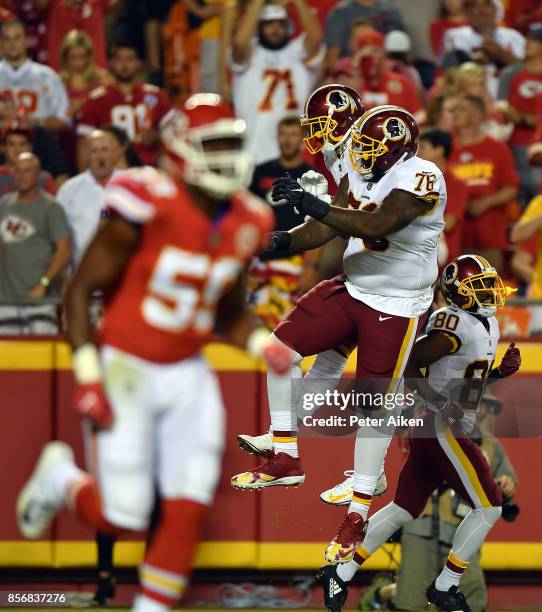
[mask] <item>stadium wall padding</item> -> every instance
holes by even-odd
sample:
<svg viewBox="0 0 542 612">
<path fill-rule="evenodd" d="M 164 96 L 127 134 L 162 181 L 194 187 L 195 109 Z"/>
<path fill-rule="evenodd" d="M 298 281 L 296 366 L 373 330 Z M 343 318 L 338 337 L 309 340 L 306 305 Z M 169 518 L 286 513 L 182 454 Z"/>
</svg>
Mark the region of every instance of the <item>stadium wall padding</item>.
<svg viewBox="0 0 542 612">
<path fill-rule="evenodd" d="M 212 344 L 204 352 L 220 379 L 228 417 L 226 450 L 224 455 L 222 475 L 213 510 L 206 523 L 204 540 L 198 550 L 197 567 L 204 568 L 309 569 L 321 566 L 325 543 L 333 536 L 345 510 L 320 503 L 319 492 L 342 479 L 342 471 L 352 466 L 353 438 L 302 438 L 301 449 L 307 479 L 302 487 L 290 489 L 272 488 L 262 492 L 234 491 L 229 483 L 232 474 L 257 466 L 257 459 L 242 452 L 234 441 L 237 433 L 263 433 L 268 427 L 263 367 L 242 352 L 224 345 Z M 72 379 L 70 350 L 64 342 L 53 340 L 2 340 L 0 344 L 0 408 L 4 423 L 0 433 L 0 458 L 3 469 L 4 500 L 0 507 L 0 567 L 72 567 L 93 565 L 96 559 L 93 533 L 81 525 L 67 512 L 62 512 L 42 541 L 24 542 L 18 531 L 15 519 L 15 500 L 19 489 L 30 473 L 43 444 L 52 439 L 65 440 L 73 446 L 79 464 L 83 465 L 83 439 L 80 422 L 71 407 Z M 540 474 L 541 439 L 531 438 L 502 440 L 519 476 L 517 502 L 522 512 L 515 523 L 498 522 L 483 550 L 482 563 L 487 570 L 542 570 L 542 524 L 539 520 L 539 509 L 542 505 Z M 116 546 L 116 564 L 133 567 L 142 557 L 144 534 L 134 534 Z M 390 486 L 388 492 L 374 503 L 376 509 L 390 501 L 404 455 L 394 440 L 388 454 L 386 469 Z M 542 377 L 542 344 L 522 342 L 523 373 Z M 390 553 L 398 561 L 400 548 L 388 545 L 368 562 L 367 569 L 390 569 Z M 353 372 L 355 362 L 352 356 L 347 370 Z M 499 359 L 507 344 L 499 346 Z"/>
</svg>

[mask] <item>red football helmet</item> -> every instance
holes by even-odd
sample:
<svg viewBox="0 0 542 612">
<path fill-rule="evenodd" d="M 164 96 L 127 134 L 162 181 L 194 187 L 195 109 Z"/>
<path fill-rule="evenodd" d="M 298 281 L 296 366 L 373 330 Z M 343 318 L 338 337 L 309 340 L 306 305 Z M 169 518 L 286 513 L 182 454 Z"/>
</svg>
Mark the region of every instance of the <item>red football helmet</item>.
<svg viewBox="0 0 542 612">
<path fill-rule="evenodd" d="M 505 286 L 494 267 L 482 256 L 468 254 L 460 256 L 448 264 L 443 270 L 440 280 L 440 287 L 446 302 L 458 306 L 459 308 L 484 317 L 494 316 L 497 308 L 503 307 L 507 295 L 514 291 Z"/>
<path fill-rule="evenodd" d="M 168 157 L 177 164 L 185 181 L 200 188 L 213 197 L 221 199 L 229 197 L 233 193 L 248 186 L 252 172 L 251 156 L 245 145 L 246 124 L 244 120 L 235 117 L 232 109 L 219 95 L 206 93 L 192 95 L 180 109 L 172 109 L 163 119 L 160 126 L 161 136 Z"/>
<path fill-rule="evenodd" d="M 306 128 L 306 135 L 304 139 L 305 146 L 310 153 L 314 154 L 320 151 L 325 147 L 335 149 L 345 141 L 349 134 L 355 121 L 362 116 L 365 111 L 365 107 L 359 94 L 351 87 L 339 84 L 323 85 L 314 91 L 307 100 L 304 113 L 301 117 L 300 124 Z"/>
<path fill-rule="evenodd" d="M 390 170 L 396 164 L 415 156 L 418 150 L 419 127 L 413 116 L 406 110 L 398 106 L 385 105 L 375 107 L 364 114 L 355 124 L 352 129 L 352 138 L 350 146 L 350 159 L 354 168 L 359 171 L 365 180 L 374 180 Z"/>
</svg>

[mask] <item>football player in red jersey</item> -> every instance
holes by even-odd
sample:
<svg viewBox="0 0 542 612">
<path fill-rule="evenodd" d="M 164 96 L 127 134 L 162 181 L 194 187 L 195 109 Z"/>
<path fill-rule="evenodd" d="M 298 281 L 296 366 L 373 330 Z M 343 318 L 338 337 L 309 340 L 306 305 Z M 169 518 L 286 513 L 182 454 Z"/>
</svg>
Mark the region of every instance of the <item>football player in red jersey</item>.
<svg viewBox="0 0 542 612">
<path fill-rule="evenodd" d="M 199 352 L 216 326 L 227 341 L 265 358 L 269 367 L 283 372 L 290 363 L 292 353 L 271 339 L 268 332 L 255 327 L 245 305 L 243 268 L 263 244 L 272 223 L 270 209 L 244 189 L 250 177 L 250 158 L 244 147 L 245 125 L 216 94 L 197 94 L 163 120 L 166 173 L 147 167 L 120 172 L 107 184 L 106 201 L 112 215 L 90 244 L 67 295 L 68 332 L 74 351 L 75 407 L 93 426 L 93 476 L 76 467 L 71 449 L 61 441 L 47 444 L 33 474 L 19 496 L 17 510 L 20 528 L 25 537 L 38 538 L 65 502 L 85 521 L 104 534 L 147 527 L 156 485 L 162 500 L 161 519 L 139 572 L 142 587 L 133 608 L 139 612 L 154 612 L 173 608 L 185 589 L 206 506 L 210 505 L 219 475 L 223 441 L 223 411 L 217 379 Z M 90 295 L 100 287 L 107 294 L 102 324 L 95 340 L 89 316 Z"/>
<path fill-rule="evenodd" d="M 112 124 L 125 130 L 137 153 L 142 164 L 156 165 L 159 148 L 158 126 L 161 120 L 171 107 L 167 94 L 155 86 L 139 82 L 138 77 L 141 66 L 137 48 L 124 43 L 113 50 L 110 61 L 110 69 L 115 79 L 115 83 L 101 86 L 90 92 L 77 117 L 77 135 L 82 138 L 89 135 L 93 129 Z M 79 150 L 79 164 L 82 169 L 84 164 Z"/>
</svg>

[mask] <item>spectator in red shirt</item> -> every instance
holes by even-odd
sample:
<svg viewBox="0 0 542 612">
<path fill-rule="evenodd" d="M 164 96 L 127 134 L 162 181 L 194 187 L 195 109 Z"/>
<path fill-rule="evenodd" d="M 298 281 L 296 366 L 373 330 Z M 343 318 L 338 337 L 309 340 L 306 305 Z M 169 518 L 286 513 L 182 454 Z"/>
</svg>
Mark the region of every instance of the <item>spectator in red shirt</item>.
<svg viewBox="0 0 542 612">
<path fill-rule="evenodd" d="M 430 128 L 420 134 L 420 145 L 418 155 L 422 158 L 435 163 L 443 173 L 447 190 L 447 202 L 444 214 L 444 233 L 448 250 L 448 262 L 459 256 L 462 252 L 461 248 L 462 232 L 468 199 L 468 187 L 449 170 L 448 163 L 452 150 L 452 137 L 450 133 L 436 128 Z"/>
<path fill-rule="evenodd" d="M 47 9 L 47 24 L 49 57 L 48 62 L 51 67 L 57 71 L 60 67 L 60 51 L 63 40 L 67 33 L 74 29 L 85 31 L 93 41 L 94 49 L 94 55 L 97 65 L 105 68 L 107 64 L 106 43 L 104 21 L 106 14 L 112 7 L 116 0 L 34 0 L 42 10 Z"/>
<path fill-rule="evenodd" d="M 467 21 L 464 11 L 463 0 L 442 0 L 441 12 L 439 19 L 433 19 L 430 24 L 429 30 L 431 45 L 436 56 L 439 57 L 443 49 L 443 41 L 446 31 L 452 28 L 467 25 Z"/>
<path fill-rule="evenodd" d="M 77 135 L 83 140 L 96 128 L 101 128 L 108 124 L 112 124 L 124 129 L 130 138 L 135 151 L 143 164 L 153 165 L 157 162 L 159 140 L 158 135 L 158 127 L 162 117 L 171 109 L 167 95 L 156 86 L 142 83 L 137 79 L 141 64 L 137 49 L 129 44 L 121 44 L 113 50 L 110 62 L 110 70 L 116 82 L 96 88 L 89 95 L 78 115 Z M 81 171 L 85 166 L 82 151 L 83 147 L 79 146 L 78 157 Z"/>
<path fill-rule="evenodd" d="M 0 197 L 16 190 L 14 171 L 16 161 L 21 153 L 32 153 L 33 130 L 32 127 L 19 121 L 15 121 L 10 124 L 6 125 L 2 131 L 2 146 L 4 153 L 5 163 L 0 166 Z M 52 195 L 56 194 L 56 185 L 54 179 L 48 172 L 41 170 L 38 179 L 38 187 Z"/>
<path fill-rule="evenodd" d="M 513 65 L 503 70 L 500 77 L 498 97 L 501 101 L 501 107 L 507 119 L 515 125 L 509 142 L 516 164 L 516 168 L 520 171 L 521 185 L 521 199 L 525 204 L 538 194 L 539 186 L 542 176 L 542 171 L 536 168 L 529 167 L 527 156 L 528 147 L 532 142 L 539 119 L 537 112 L 537 96 L 542 93 L 542 24 L 534 24 L 529 28 L 526 39 L 525 60 L 522 64 Z"/>
<path fill-rule="evenodd" d="M 450 159 L 450 170 L 457 178 L 465 183 L 468 189 L 467 214 L 463 231 L 463 252 L 472 252 L 480 254 L 492 261 L 498 270 L 502 269 L 503 259 L 503 251 L 508 247 L 506 206 L 511 204 L 517 198 L 519 178 L 514 166 L 514 161 L 507 145 L 484 134 L 481 127 L 486 115 L 486 108 L 482 98 L 466 95 L 458 100 L 453 108 L 453 121 L 455 136 L 453 150 Z"/>
<path fill-rule="evenodd" d="M 417 113 L 422 110 L 421 102 L 415 87 L 407 77 L 389 70 L 386 65 L 385 40 L 382 34 L 374 30 L 364 32 L 358 39 L 358 49 L 353 58 L 352 64 L 357 71 L 360 79 L 357 90 L 361 92 L 365 105 L 374 106 L 386 104 L 398 105 L 403 107 L 413 114 Z"/>
</svg>

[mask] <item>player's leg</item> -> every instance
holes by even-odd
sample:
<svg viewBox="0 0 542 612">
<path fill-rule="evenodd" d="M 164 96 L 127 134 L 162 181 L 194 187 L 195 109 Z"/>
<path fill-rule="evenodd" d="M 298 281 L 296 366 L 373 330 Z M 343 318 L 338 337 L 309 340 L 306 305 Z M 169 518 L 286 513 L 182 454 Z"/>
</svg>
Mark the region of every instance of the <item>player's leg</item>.
<svg viewBox="0 0 542 612">
<path fill-rule="evenodd" d="M 46 445 L 31 478 L 20 493 L 17 504 L 17 513 L 21 530 L 26 537 L 33 538 L 39 537 L 62 506 L 66 505 L 76 513 L 83 522 L 106 534 L 115 534 L 124 529 L 137 530 L 145 528 L 152 503 L 152 474 L 154 454 L 153 437 L 153 419 L 149 409 L 154 400 L 144 362 L 110 347 L 105 347 L 101 352 L 106 391 L 114 416 L 112 429 L 88 436 L 87 461 L 91 473 L 84 472 L 75 465 L 73 453 L 66 443 L 53 442 Z"/>
<path fill-rule="evenodd" d="M 342 279 L 333 279 L 321 283 L 301 298 L 296 306 L 274 332 L 277 342 L 282 342 L 295 351 L 294 361 L 286 374 L 278 375 L 269 371 L 267 376 L 268 396 L 273 436 L 273 453 L 268 462 L 248 472 L 244 472 L 233 477 L 232 484 L 235 488 L 258 489 L 276 485 L 293 486 L 300 484 L 304 481 L 304 475 L 297 449 L 297 433 L 298 429 L 297 414 L 301 393 L 301 384 L 294 385 L 295 381 L 301 381 L 302 375 L 300 364 L 303 357 L 323 352 L 344 344 L 350 344 L 355 337 L 356 329 L 355 324 L 345 306 L 349 298 Z"/>
<path fill-rule="evenodd" d="M 308 382 L 312 393 L 324 393 L 327 391 L 333 391 L 337 386 L 339 380 L 342 376 L 349 354 L 353 348 L 341 346 L 334 349 L 331 349 L 317 355 L 313 363 L 303 378 L 303 380 Z M 241 434 L 237 436 L 237 440 L 240 447 L 250 454 L 254 454 L 259 456 L 268 457 L 272 454 L 273 448 L 273 439 L 272 428 L 271 426 L 268 433 L 257 436 L 252 436 L 245 434 Z M 299 406 L 296 406 L 296 413 L 299 414 Z"/>
<path fill-rule="evenodd" d="M 139 612 L 157 612 L 171 609 L 181 597 L 188 583 L 204 516 L 211 502 L 219 479 L 224 437 L 224 415 L 218 382 L 204 361 L 198 358 L 189 360 L 166 369 L 161 376 L 160 385 L 166 392 L 161 395 L 165 406 L 160 417 L 157 434 L 157 465 L 159 492 L 161 500 L 160 519 L 148 547 L 144 561 L 140 567 L 141 594 L 137 598 L 133 609 Z"/>
<path fill-rule="evenodd" d="M 115 580 L 113 564 L 113 556 L 114 546 L 116 542 L 116 536 L 97 532 L 95 538 L 97 550 L 98 564 L 97 562 L 98 578 L 96 590 L 92 602 L 93 605 L 101 607 L 107 605 L 107 599 L 115 597 Z"/>
<path fill-rule="evenodd" d="M 390 538 L 392 534 L 419 515 L 422 511 L 433 490 L 441 484 L 441 478 L 424 459 L 423 440 L 413 440 L 408 458 L 401 471 L 394 501 L 375 513 L 366 524 L 366 531 L 362 546 L 358 546 L 351 560 L 341 564 L 325 566 L 319 571 L 319 578 L 324 590 L 324 596 L 327 607 L 340 609 L 342 599 L 346 600 L 347 592 L 347 585 L 364 562 Z"/>
<path fill-rule="evenodd" d="M 379 312 L 352 298 L 348 306 L 357 323 L 359 343 L 356 376 L 356 391 L 367 392 L 374 396 L 396 393 L 401 387 L 401 379 L 418 330 L 419 319 L 387 315 Z M 356 437 L 354 456 L 353 494 L 347 515 L 338 532 L 326 549 L 325 558 L 331 562 L 345 562 L 352 558 L 355 550 L 363 540 L 363 530 L 377 482 L 384 470 L 384 461 L 395 427 L 387 423 L 389 412 L 384 410 L 378 414 L 383 420 L 383 427 L 364 426 L 359 428 Z"/>
<path fill-rule="evenodd" d="M 428 600 L 440 606 L 444 609 L 459 609 L 452 606 L 466 605 L 463 594 L 458 591 L 461 578 L 469 564 L 470 559 L 479 551 L 488 533 L 500 517 L 502 498 L 499 488 L 493 477 L 488 463 L 479 447 L 470 438 L 458 436 L 439 416 L 435 416 L 435 444 L 439 451 L 432 457 L 442 477 L 468 502 L 472 509 L 457 528 L 447 562 L 433 584 L 428 590 Z"/>
</svg>

